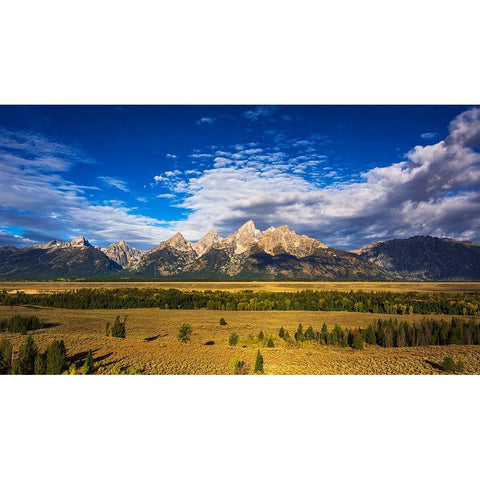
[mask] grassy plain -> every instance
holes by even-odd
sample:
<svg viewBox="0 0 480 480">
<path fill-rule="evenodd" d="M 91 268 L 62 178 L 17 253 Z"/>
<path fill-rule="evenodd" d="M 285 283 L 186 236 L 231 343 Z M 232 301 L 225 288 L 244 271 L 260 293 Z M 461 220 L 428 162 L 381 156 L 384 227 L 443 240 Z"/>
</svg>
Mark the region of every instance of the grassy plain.
<svg viewBox="0 0 480 480">
<path fill-rule="evenodd" d="M 480 374 L 480 346 L 443 346 L 387 348 L 366 345 L 364 350 L 359 351 L 347 348 L 320 345 L 314 342 L 305 342 L 299 346 L 278 338 L 278 330 L 282 325 L 293 336 L 299 323 L 320 330 L 324 321 L 330 328 L 337 324 L 343 327 L 367 326 L 373 319 L 393 317 L 386 315 L 346 312 L 269 311 L 249 312 L 197 310 L 130 309 L 126 310 L 81 310 L 0 306 L 0 319 L 9 318 L 16 314 L 37 315 L 51 325 L 32 334 L 41 351 L 54 339 L 64 339 L 69 357 L 81 365 L 89 349 L 93 350 L 98 373 L 109 373 L 114 365 L 125 367 L 139 367 L 147 374 L 233 374 L 232 359 L 237 358 L 246 361 L 248 372 L 253 367 L 258 347 L 264 358 L 265 374 L 441 374 L 439 366 L 447 355 L 463 362 L 467 374 Z M 127 338 L 120 339 L 105 335 L 106 321 L 113 325 L 116 315 L 128 316 L 126 327 Z M 194 328 L 191 341 L 185 344 L 177 341 L 178 330 L 183 323 L 189 323 Z M 1 333 L 14 344 L 14 357 L 26 337 L 22 335 Z M 238 345 L 229 347 L 228 338 L 233 331 L 241 336 Z M 410 315 L 399 319 L 421 321 L 422 315 Z M 266 342 L 271 334 L 276 347 L 267 349 Z M 265 335 L 265 341 L 259 342 L 257 336 L 261 329 Z M 218 322 L 223 315 L 228 325 L 220 326 Z M 214 345 L 204 345 L 208 341 L 213 341 Z M 450 317 L 435 316 L 437 319 Z"/>
<path fill-rule="evenodd" d="M 131 282 L 127 281 L 105 282 L 46 281 L 42 282 L 12 281 L 2 281 L 0 285 L 0 289 L 13 293 L 20 290 L 26 293 L 52 293 L 83 288 L 124 288 L 128 287 L 139 288 L 172 288 L 182 290 L 221 290 L 232 291 L 245 290 L 277 292 L 292 292 L 304 290 L 330 290 L 349 291 L 353 290 L 405 292 L 409 291 L 426 292 L 475 292 L 480 291 L 480 282 L 259 282 L 150 282 Z"/>
</svg>

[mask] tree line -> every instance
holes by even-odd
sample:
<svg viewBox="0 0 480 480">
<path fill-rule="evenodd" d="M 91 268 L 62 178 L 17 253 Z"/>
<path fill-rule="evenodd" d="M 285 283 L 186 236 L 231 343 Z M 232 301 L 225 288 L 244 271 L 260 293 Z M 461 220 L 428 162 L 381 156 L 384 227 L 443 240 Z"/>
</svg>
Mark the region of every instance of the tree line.
<svg viewBox="0 0 480 480">
<path fill-rule="evenodd" d="M 296 342 L 315 341 L 325 345 L 338 345 L 342 347 L 349 346 L 356 349 L 362 349 L 365 343 L 386 348 L 395 347 L 404 347 L 458 345 L 480 345 L 480 323 L 472 319 L 468 321 L 453 317 L 451 321 L 428 319 L 424 319 L 419 323 L 413 323 L 391 319 L 387 320 L 378 319 L 365 328 L 343 329 L 337 324 L 330 332 L 325 322 L 320 331 L 315 331 L 310 325 L 304 332 L 303 327 L 300 323 L 294 336 Z M 281 326 L 278 337 L 286 339 L 290 338 L 287 331 Z"/>
<path fill-rule="evenodd" d="M 68 363 L 67 352 L 63 340 L 53 340 L 42 353 L 35 343 L 32 336 L 30 334 L 21 346 L 17 355 L 14 359 L 13 356 L 13 347 L 10 341 L 6 339 L 0 339 L 0 374 L 5 375 L 59 375 L 64 373 L 69 368 L 69 373 L 77 373 L 75 363 Z M 87 355 L 83 365 L 78 373 L 85 374 L 91 374 L 94 370 L 94 362 L 91 349 Z"/>
<path fill-rule="evenodd" d="M 426 293 L 422 292 L 379 292 L 355 291 L 345 292 L 333 290 L 306 290 L 295 292 L 256 292 L 249 290 L 231 292 L 218 290 L 186 291 L 170 289 L 117 288 L 113 289 L 101 288 L 90 289 L 87 288 L 50 294 L 29 294 L 18 292 L 14 294 L 0 293 L 0 304 L 9 306 L 16 305 L 35 305 L 47 307 L 81 309 L 116 309 L 133 308 L 194 309 L 250 311 L 280 310 L 341 311 L 402 315 L 417 314 L 427 315 L 436 314 L 474 316 L 480 314 L 480 292 Z"/>
</svg>

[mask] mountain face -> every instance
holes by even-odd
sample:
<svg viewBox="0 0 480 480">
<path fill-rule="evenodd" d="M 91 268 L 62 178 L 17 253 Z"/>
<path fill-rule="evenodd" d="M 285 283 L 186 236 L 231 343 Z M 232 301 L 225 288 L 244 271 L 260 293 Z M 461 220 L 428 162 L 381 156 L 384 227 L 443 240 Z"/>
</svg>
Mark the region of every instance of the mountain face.
<svg viewBox="0 0 480 480">
<path fill-rule="evenodd" d="M 321 242 L 303 235 L 298 235 L 284 226 L 276 228 L 272 227 L 262 232 L 255 227 L 253 221 L 249 221 L 228 237 L 222 238 L 215 232 L 211 231 L 198 242 L 192 244 L 178 234 L 144 255 L 140 261 L 131 268 L 138 274 L 164 276 L 173 275 L 192 278 L 213 278 L 230 277 L 264 279 L 381 279 L 390 278 L 383 269 L 364 260 L 355 254 L 329 248 Z"/>
<path fill-rule="evenodd" d="M 417 236 L 407 239 L 398 239 L 382 242 L 378 242 L 365 247 L 358 251 L 360 257 L 390 272 L 398 279 L 428 281 L 480 281 L 480 246 L 472 242 L 464 242 L 446 238 L 438 238 L 426 236 Z"/>
<path fill-rule="evenodd" d="M 53 241 L 20 249 L 10 246 L 0 248 L 0 279 L 19 278 L 26 279 L 43 278 L 105 276 L 125 272 L 139 278 L 217 279 L 296 280 L 363 280 L 480 281 L 480 246 L 474 243 L 434 237 L 418 237 L 374 243 L 353 253 L 331 248 L 319 241 L 304 235 L 298 235 L 287 226 L 271 227 L 262 232 L 256 228 L 252 220 L 224 239 L 212 230 L 197 242 L 191 243 L 178 233 L 151 250 L 143 252 L 122 241 L 103 249 L 92 246 L 82 235 L 69 242 Z"/>
<path fill-rule="evenodd" d="M 179 275 L 183 273 L 186 266 L 195 260 L 198 256 L 191 243 L 186 240 L 180 233 L 176 233 L 173 237 L 160 243 L 156 248 L 145 253 L 138 262 L 131 269 L 137 272 L 149 276 L 160 276 Z"/>
<path fill-rule="evenodd" d="M 110 259 L 98 249 L 93 247 L 84 237 L 78 237 L 70 242 L 60 242 L 55 240 L 42 245 L 34 245 L 20 250 L 10 246 L 0 248 L 0 278 L 42 278 L 107 275 L 120 271 L 122 267 Z"/>
<path fill-rule="evenodd" d="M 123 240 L 118 243 L 114 243 L 107 247 L 100 250 L 109 258 L 124 268 L 128 268 L 137 262 L 142 256 L 143 252 L 134 247 L 131 246 Z"/>
</svg>

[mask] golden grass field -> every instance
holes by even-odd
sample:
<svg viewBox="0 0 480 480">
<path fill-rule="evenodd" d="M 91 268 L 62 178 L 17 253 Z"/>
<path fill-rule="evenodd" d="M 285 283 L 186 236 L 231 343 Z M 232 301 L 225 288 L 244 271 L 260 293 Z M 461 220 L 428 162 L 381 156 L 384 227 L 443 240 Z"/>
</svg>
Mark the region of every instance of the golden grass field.
<svg viewBox="0 0 480 480">
<path fill-rule="evenodd" d="M 55 325 L 33 333 L 34 340 L 42 352 L 53 339 L 63 339 L 69 356 L 80 362 L 91 348 L 99 373 L 110 373 L 114 365 L 140 368 L 146 374 L 233 374 L 232 359 L 239 358 L 247 362 L 247 369 L 251 371 L 259 347 L 264 358 L 264 374 L 443 374 L 436 364 L 441 364 L 445 356 L 451 356 L 456 360 L 462 360 L 467 374 L 480 374 L 480 346 L 441 346 L 394 348 L 385 348 L 366 345 L 362 351 L 307 342 L 298 346 L 278 338 L 278 330 L 282 325 L 292 336 L 301 322 L 306 329 L 310 324 L 318 331 L 324 322 L 331 328 L 336 324 L 345 327 L 367 326 L 373 319 L 393 316 L 348 312 L 333 312 L 279 311 L 250 312 L 194 310 L 129 309 L 124 310 L 80 310 L 0 306 L 0 319 L 9 318 L 16 314 L 35 315 Z M 120 339 L 105 335 L 106 321 L 113 325 L 116 315 L 128 316 L 126 327 L 128 337 Z M 178 329 L 184 323 L 189 323 L 193 329 L 191 341 L 185 345 L 177 340 Z M 26 337 L 20 334 L 1 333 L 2 337 L 8 338 L 14 346 L 14 356 Z M 238 346 L 229 346 L 228 339 L 232 331 L 240 335 Z M 271 334 L 276 346 L 268 349 L 265 344 Z M 421 321 L 422 315 L 410 315 L 408 321 Z M 257 336 L 261 329 L 265 335 L 265 342 L 259 342 Z M 227 326 L 219 326 L 219 320 L 223 316 L 227 322 Z M 204 345 L 209 340 L 215 341 L 213 345 Z"/>
<path fill-rule="evenodd" d="M 36 282 L 14 281 L 2 281 L 0 285 L 0 289 L 13 293 L 20 290 L 26 293 L 52 293 L 60 291 L 73 290 L 83 288 L 124 288 L 128 287 L 141 288 L 172 288 L 182 290 L 223 290 L 232 291 L 249 289 L 255 291 L 291 292 L 309 289 L 318 290 L 330 290 L 349 291 L 353 290 L 407 292 L 405 291 L 430 292 L 463 292 L 480 291 L 480 282 L 260 282 L 132 282 L 86 282 L 54 281 Z"/>
</svg>

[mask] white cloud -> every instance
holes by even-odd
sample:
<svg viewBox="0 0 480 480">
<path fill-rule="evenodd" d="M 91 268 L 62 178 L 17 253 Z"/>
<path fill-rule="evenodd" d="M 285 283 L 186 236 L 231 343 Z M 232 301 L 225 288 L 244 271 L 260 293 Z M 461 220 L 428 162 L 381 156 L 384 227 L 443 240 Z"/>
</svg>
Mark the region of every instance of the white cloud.
<svg viewBox="0 0 480 480">
<path fill-rule="evenodd" d="M 435 138 L 438 134 L 435 132 L 425 132 L 421 134 L 421 138 L 424 139 L 429 140 Z"/>
<path fill-rule="evenodd" d="M 115 177 L 104 176 L 100 176 L 99 179 L 107 185 L 116 188 L 125 192 L 129 192 L 129 190 L 125 181 L 119 178 Z"/>
<path fill-rule="evenodd" d="M 279 108 L 275 106 L 258 106 L 253 109 L 244 112 L 244 117 L 249 120 L 255 122 L 262 118 L 267 117 L 271 117 Z"/>
<path fill-rule="evenodd" d="M 451 122 L 449 135 L 445 140 L 424 147 L 417 146 L 407 153 L 403 161 L 365 171 L 357 179 L 341 182 L 337 170 L 330 166 L 317 168 L 325 159 L 305 160 L 302 155 L 290 159 L 284 152 L 266 152 L 249 156 L 244 161 L 218 162 L 199 177 L 189 179 L 182 189 L 187 195 L 180 206 L 191 212 L 187 219 L 175 223 L 175 230 L 183 231 L 192 238 L 197 238 L 209 228 L 215 227 L 226 235 L 250 217 L 261 227 L 286 223 L 300 232 L 312 235 L 332 245 L 355 248 L 370 239 L 401 237 L 424 234 L 447 236 L 480 240 L 477 232 L 480 225 L 480 154 L 471 147 L 480 135 L 480 115 L 477 108 L 458 116 Z M 337 183 L 319 187 L 322 178 L 334 178 Z M 234 155 L 222 152 L 227 160 Z M 312 175 L 307 174 L 313 167 Z"/>
<path fill-rule="evenodd" d="M 202 117 L 196 123 L 196 125 L 208 124 L 207 125 L 214 123 L 216 120 L 216 118 L 214 117 Z"/>
<path fill-rule="evenodd" d="M 166 156 L 167 159 L 176 159 L 177 157 L 177 155 L 169 153 L 167 153 Z"/>
</svg>

